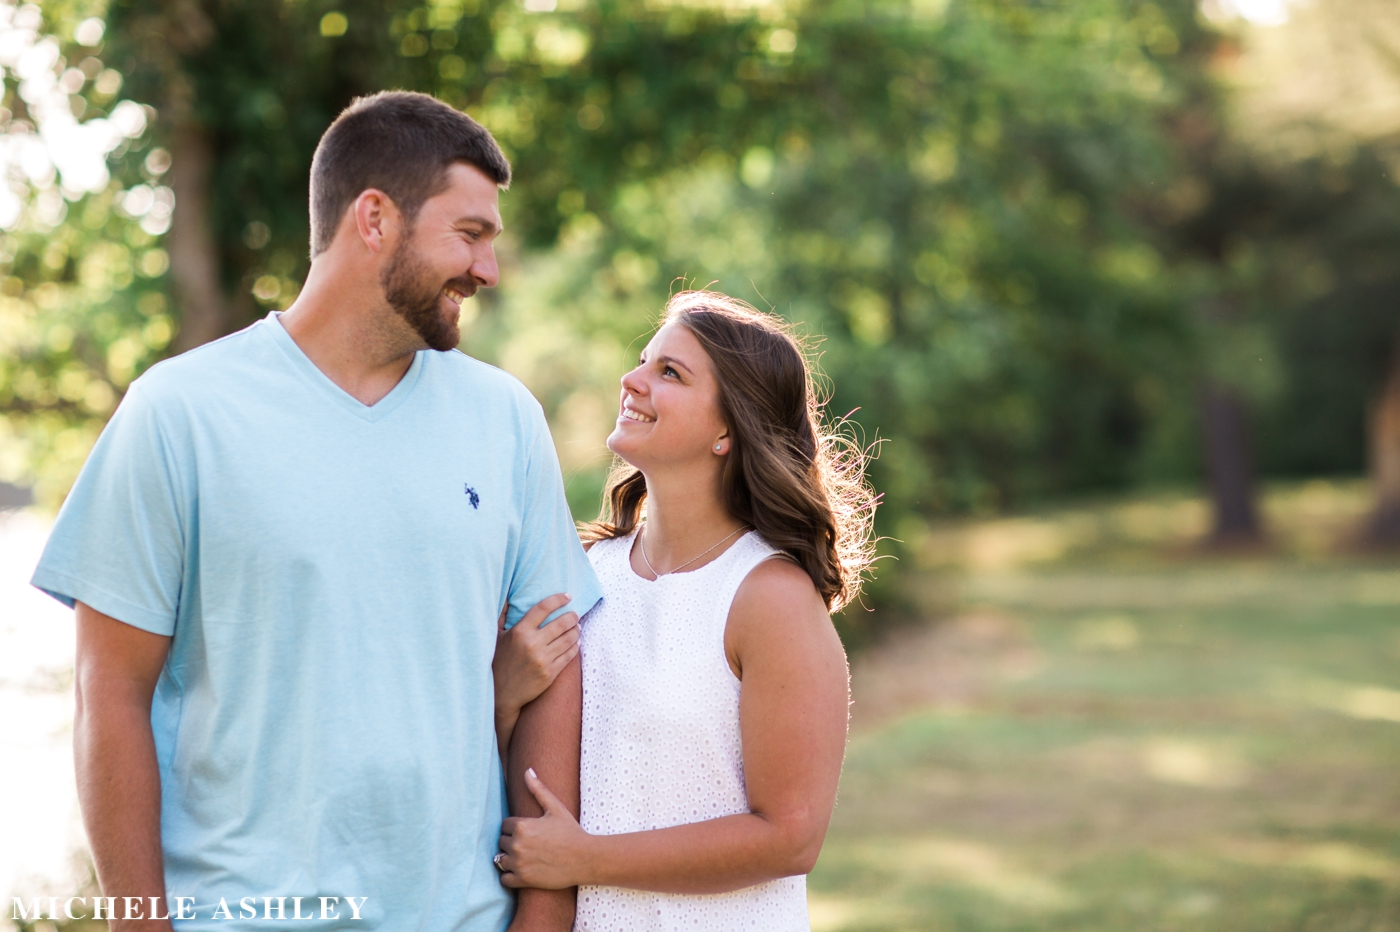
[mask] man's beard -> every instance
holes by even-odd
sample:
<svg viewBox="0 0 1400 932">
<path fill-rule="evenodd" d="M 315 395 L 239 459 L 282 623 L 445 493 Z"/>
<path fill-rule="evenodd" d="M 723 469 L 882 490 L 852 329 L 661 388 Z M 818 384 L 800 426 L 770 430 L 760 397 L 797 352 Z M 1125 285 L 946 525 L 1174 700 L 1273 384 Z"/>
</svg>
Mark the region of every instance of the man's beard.
<svg viewBox="0 0 1400 932">
<path fill-rule="evenodd" d="M 456 315 L 446 316 L 442 313 L 443 285 L 435 285 L 425 266 L 411 246 L 412 238 L 411 232 L 407 232 L 381 275 L 381 282 L 387 300 L 392 309 L 404 319 L 430 348 L 439 351 L 455 349 L 460 341 L 460 326 Z M 455 288 L 469 295 L 475 291 L 475 286 L 452 283 Z"/>
</svg>

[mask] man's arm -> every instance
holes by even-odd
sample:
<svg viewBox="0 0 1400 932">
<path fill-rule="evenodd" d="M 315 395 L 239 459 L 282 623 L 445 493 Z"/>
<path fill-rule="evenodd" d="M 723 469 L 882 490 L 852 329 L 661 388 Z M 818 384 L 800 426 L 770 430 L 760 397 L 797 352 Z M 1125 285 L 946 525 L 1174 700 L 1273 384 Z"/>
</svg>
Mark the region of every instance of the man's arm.
<svg viewBox="0 0 1400 932">
<path fill-rule="evenodd" d="M 172 639 L 125 624 L 78 601 L 75 606 L 77 629 L 74 738 L 77 785 L 82 812 L 103 895 L 118 898 L 117 917 L 109 924 L 112 932 L 166 932 L 173 927 L 166 920 L 126 920 L 122 897 L 141 897 L 141 916 L 151 916 L 152 897 L 160 910 L 153 915 L 166 915 L 163 863 L 160 836 L 160 784 L 151 721 L 152 698 Z"/>
<path fill-rule="evenodd" d="M 563 669 L 550 687 L 535 700 L 522 709 L 510 743 L 507 782 L 508 801 L 512 815 L 531 817 L 542 815 L 543 811 L 525 784 L 524 771 L 532 767 L 577 818 L 579 813 L 579 783 L 582 687 L 581 664 L 576 658 Z M 569 932 L 575 916 L 576 887 L 562 890 L 520 889 L 515 919 L 507 932 Z"/>
</svg>

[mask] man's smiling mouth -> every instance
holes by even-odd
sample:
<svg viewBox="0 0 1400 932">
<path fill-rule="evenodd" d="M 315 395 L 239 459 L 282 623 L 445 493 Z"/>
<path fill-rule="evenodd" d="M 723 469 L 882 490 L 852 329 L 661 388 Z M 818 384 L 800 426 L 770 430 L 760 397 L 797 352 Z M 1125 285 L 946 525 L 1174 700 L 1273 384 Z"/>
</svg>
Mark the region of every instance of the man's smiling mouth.
<svg viewBox="0 0 1400 932">
<path fill-rule="evenodd" d="M 450 286 L 446 286 L 443 290 L 444 295 L 460 307 L 463 303 L 470 295 Z"/>
</svg>

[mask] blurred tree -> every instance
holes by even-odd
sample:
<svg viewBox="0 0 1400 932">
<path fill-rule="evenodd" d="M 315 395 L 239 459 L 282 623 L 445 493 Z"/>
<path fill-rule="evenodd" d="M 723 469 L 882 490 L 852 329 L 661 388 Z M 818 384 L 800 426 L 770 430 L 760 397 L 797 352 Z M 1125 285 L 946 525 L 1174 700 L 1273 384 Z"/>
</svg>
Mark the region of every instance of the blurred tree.
<svg viewBox="0 0 1400 932">
<path fill-rule="evenodd" d="M 112 55 L 133 94 L 155 105 L 162 117 L 154 132 L 172 154 L 171 185 L 177 195 L 170 244 L 172 284 L 181 309 L 181 326 L 173 349 L 181 351 L 248 324 L 266 306 L 285 307 L 295 295 L 308 263 L 307 181 L 312 152 L 324 128 L 354 96 L 391 84 L 396 57 L 387 28 L 394 4 L 245 1 L 230 3 L 160 0 L 115 0 L 108 13 Z"/>
<path fill-rule="evenodd" d="M 1279 409 L 1296 415 L 1278 429 L 1300 439 L 1273 443 L 1287 471 L 1355 469 L 1367 465 L 1375 487 L 1376 505 L 1366 534 L 1376 543 L 1400 544 L 1400 323 L 1393 312 L 1400 289 L 1396 258 L 1400 251 L 1400 197 L 1395 184 L 1400 147 L 1400 7 L 1386 0 L 1320 0 L 1292 7 L 1287 24 L 1246 32 L 1243 53 L 1226 63 L 1236 99 L 1233 134 L 1276 166 L 1300 166 L 1282 200 L 1307 205 L 1286 238 L 1293 267 L 1307 270 L 1280 323 L 1281 337 L 1290 349 L 1288 370 L 1297 384 Z"/>
<path fill-rule="evenodd" d="M 656 285 L 678 277 L 726 288 L 761 303 L 766 297 L 825 337 L 825 365 L 836 386 L 835 411 L 861 407 L 856 420 L 892 441 L 876 468 L 891 517 L 956 509 L 990 510 L 1051 492 L 1125 484 L 1136 477 L 1174 380 L 1187 366 L 1193 334 L 1160 251 L 1127 202 L 1164 183 L 1172 161 L 1160 122 L 1181 97 L 1178 73 L 1210 49 L 1187 4 L 967 4 L 762 7 L 745 17 L 693 8 L 619 3 L 520 17 L 497 31 L 495 78 L 482 93 L 480 112 L 516 155 L 523 189 L 513 196 L 515 224 L 534 245 L 547 248 L 561 229 L 575 274 L 555 273 L 553 289 L 531 289 L 527 300 L 570 309 L 562 321 L 589 337 L 612 331 L 625 345 L 657 310 Z M 583 376 L 567 357 L 569 341 L 540 341 L 562 405 Z"/>
<path fill-rule="evenodd" d="M 1103 0 L 1030 6 L 1011 2 L 763 3 L 743 8 L 615 0 L 585 5 L 448 0 L 420 3 L 117 0 L 108 12 L 107 54 L 136 98 L 156 104 L 155 140 L 171 153 L 175 211 L 170 263 L 182 315 L 177 347 L 190 346 L 292 300 L 306 265 L 306 174 L 316 137 L 353 94 L 396 85 L 428 90 L 477 114 L 509 148 L 522 183 L 507 200 L 508 220 L 535 271 L 481 321 L 475 346 L 528 370 L 539 359 L 534 383 L 554 412 L 590 412 L 602 435 L 619 354 L 654 315 L 666 280 L 713 281 L 761 303 L 765 296 L 824 338 L 824 362 L 835 383 L 834 411 L 852 410 L 869 435 L 893 439 L 876 472 L 888 502 L 885 528 L 907 537 L 898 519 L 953 509 L 991 510 L 1048 493 L 1125 484 L 1147 472 L 1180 381 L 1189 370 L 1194 329 L 1160 243 L 1133 204 L 1168 186 L 1173 160 L 1165 123 L 1214 45 L 1187 1 Z M 527 344 L 521 301 L 545 302 L 547 326 L 571 336 Z"/>
<path fill-rule="evenodd" d="M 1400 511 L 1400 476 L 1396 475 L 1400 444 L 1395 422 L 1399 400 L 1394 396 L 1400 323 L 1395 311 L 1400 302 L 1400 195 L 1391 167 L 1400 155 L 1394 147 L 1371 145 L 1342 154 L 1309 159 L 1288 167 L 1289 181 L 1278 200 L 1289 205 L 1287 229 L 1276 245 L 1278 264 L 1290 270 L 1291 285 L 1274 324 L 1282 348 L 1287 387 L 1268 414 L 1265 456 L 1274 472 L 1292 475 L 1368 471 L 1373 479 L 1377 503 L 1363 535 L 1375 543 L 1394 543 Z"/>
<path fill-rule="evenodd" d="M 1276 223 L 1274 191 L 1256 173 L 1254 165 L 1223 139 L 1211 86 L 1203 81 L 1196 89 L 1201 99 L 1181 113 L 1176 132 L 1181 168 L 1174 195 L 1152 206 L 1179 268 L 1187 274 L 1187 289 L 1206 343 L 1195 387 L 1207 486 L 1213 508 L 1213 525 L 1208 542 L 1219 547 L 1247 547 L 1262 543 L 1264 535 L 1258 512 L 1252 410 L 1274 386 L 1268 385 L 1273 352 L 1259 328 L 1261 279 L 1267 277 L 1253 244 Z"/>
<path fill-rule="evenodd" d="M 159 182 L 169 163 L 166 152 L 150 147 L 146 126 L 153 112 L 121 97 L 122 76 L 103 60 L 104 27 L 98 6 L 84 2 L 54 2 L 45 7 L 0 5 L 0 63 L 6 78 L 0 121 L 0 284 L 0 480 L 33 484 L 40 500 L 52 506 L 61 498 L 124 387 L 141 368 L 167 348 L 174 326 L 161 285 L 169 259 L 156 240 L 168 228 L 172 193 Z"/>
<path fill-rule="evenodd" d="M 590 478 L 580 504 L 597 490 L 616 371 L 659 307 L 667 282 L 709 283 L 778 309 L 823 338 L 823 363 L 834 384 L 833 412 L 850 411 L 867 436 L 891 439 L 876 467 L 887 533 L 913 540 L 924 516 L 951 510 L 989 511 L 1050 494 L 1184 475 L 1193 465 L 1192 399 L 1233 398 L 1238 410 L 1272 392 L 1257 305 L 1270 276 L 1255 213 L 1237 217 L 1231 152 L 1216 153 L 1220 103 L 1210 88 L 1222 49 L 1189 0 L 1092 0 L 1029 5 L 1008 0 L 722 5 L 606 0 L 335 2 L 331 0 L 114 0 L 103 54 L 135 98 L 156 105 L 150 138 L 168 155 L 131 163 L 137 174 L 112 189 L 124 205 L 145 175 L 169 166 L 175 206 L 169 277 L 181 310 L 176 349 L 193 345 L 291 302 L 306 268 L 306 176 L 316 138 L 353 95 L 392 85 L 428 90 L 482 118 L 512 155 L 520 184 L 505 200 L 514 275 L 467 310 L 471 348 L 525 376 L 554 417 L 566 462 Z M 1233 464 L 1241 521 L 1250 524 L 1247 433 L 1240 426 L 1219 434 L 1237 450 L 1209 461 Z"/>
</svg>

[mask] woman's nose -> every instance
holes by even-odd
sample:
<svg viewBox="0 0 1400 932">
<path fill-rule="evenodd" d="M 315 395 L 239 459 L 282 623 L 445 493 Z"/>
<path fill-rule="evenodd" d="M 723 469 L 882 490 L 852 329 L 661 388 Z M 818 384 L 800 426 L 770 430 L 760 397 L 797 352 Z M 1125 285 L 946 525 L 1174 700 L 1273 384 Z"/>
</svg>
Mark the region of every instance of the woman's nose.
<svg viewBox="0 0 1400 932">
<path fill-rule="evenodd" d="M 645 384 L 644 380 L 640 378 L 640 366 L 624 374 L 621 379 L 622 388 L 630 394 L 637 395 L 641 395 L 645 393 Z"/>
</svg>

